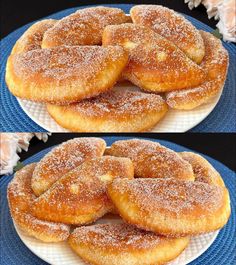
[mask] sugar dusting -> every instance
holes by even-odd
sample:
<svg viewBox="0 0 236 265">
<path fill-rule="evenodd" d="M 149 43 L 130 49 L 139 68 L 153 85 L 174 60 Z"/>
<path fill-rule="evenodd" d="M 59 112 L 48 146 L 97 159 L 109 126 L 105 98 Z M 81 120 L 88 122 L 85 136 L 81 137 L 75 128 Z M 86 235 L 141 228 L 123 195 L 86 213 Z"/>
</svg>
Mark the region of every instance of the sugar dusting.
<svg viewBox="0 0 236 265">
<path fill-rule="evenodd" d="M 114 180 L 112 185 L 114 190 L 117 191 L 121 194 L 129 194 L 129 200 L 145 212 L 152 213 L 156 211 L 163 212 L 166 214 L 174 214 L 174 216 L 187 216 L 193 213 L 198 214 L 198 218 L 207 214 L 213 214 L 222 207 L 223 203 L 224 190 L 220 187 L 199 182 L 183 181 L 179 181 L 175 179 L 135 179 L 130 181 L 124 180 Z"/>
<path fill-rule="evenodd" d="M 71 171 L 65 175 L 59 180 L 46 192 L 40 196 L 37 200 L 38 202 L 42 201 L 46 201 L 50 204 L 56 204 L 56 207 L 60 208 L 60 204 L 69 204 L 71 201 L 76 200 L 79 206 L 79 201 L 85 202 L 89 199 L 93 199 L 96 197 L 98 197 L 106 191 L 106 185 L 110 182 L 115 178 L 132 178 L 132 164 L 130 160 L 126 158 L 120 158 L 108 156 L 102 156 L 104 157 L 93 158 L 87 161 L 80 166 Z M 103 175 L 108 175 L 111 179 L 102 179 Z M 67 198 L 65 201 L 65 196 Z"/>
<path fill-rule="evenodd" d="M 100 44 L 102 39 L 102 32 L 104 28 L 108 25 L 116 24 L 120 24 L 126 22 L 127 18 L 125 14 L 121 9 L 115 8 L 104 7 L 100 6 L 101 7 L 96 7 L 81 9 L 76 12 L 66 17 L 61 20 L 51 29 L 47 31 L 44 37 L 43 42 L 43 46 L 50 47 L 65 45 L 73 46 L 74 45 L 93 45 Z"/>
<path fill-rule="evenodd" d="M 205 159 L 201 156 L 197 154 L 190 152 L 181 152 L 180 154 L 182 158 L 189 162 L 191 165 L 193 169 L 195 177 L 195 181 L 203 182 L 207 183 L 211 185 L 215 185 L 224 186 L 224 183 L 220 175 L 216 169 Z"/>
<path fill-rule="evenodd" d="M 173 75 L 175 72 L 176 78 L 180 73 L 188 73 L 192 67 L 198 69 L 199 67 L 191 60 L 176 46 L 174 44 L 148 28 L 140 25 L 130 24 L 125 24 L 110 26 L 105 29 L 105 34 L 104 43 L 110 45 L 110 44 L 115 45 L 120 44 L 129 51 L 130 59 L 130 67 L 132 67 L 131 63 L 135 65 L 141 65 L 144 67 L 148 67 L 148 69 L 156 69 L 161 70 L 163 75 L 167 75 L 171 72 Z M 131 47 L 126 48 L 129 43 Z"/>
<path fill-rule="evenodd" d="M 130 115 L 130 116 L 134 115 L 143 114 L 143 112 L 151 111 L 151 112 L 155 111 L 157 112 L 162 110 L 165 104 L 161 96 L 139 92 L 135 92 L 120 90 L 116 90 L 99 95 L 98 97 L 84 100 L 72 105 L 64 106 L 70 110 L 75 111 L 82 115 L 90 117 L 102 117 L 102 115 L 107 115 L 117 117 L 125 115 Z"/>
<path fill-rule="evenodd" d="M 37 234 L 40 237 L 55 237 L 59 240 L 65 240 L 69 235 L 70 227 L 64 224 L 51 222 L 47 222 L 36 218 L 31 214 L 31 208 L 32 204 L 36 198 L 31 187 L 31 180 L 32 174 L 36 165 L 35 163 L 26 166 L 22 169 L 16 173 L 13 179 L 10 183 L 8 187 L 8 192 L 7 192 L 10 209 L 12 217 L 17 224 L 25 231 L 29 234 L 37 238 Z"/>
<path fill-rule="evenodd" d="M 46 189 L 51 185 L 64 174 L 83 163 L 86 159 L 90 159 L 94 157 L 100 156 L 103 154 L 105 147 L 105 143 L 102 139 L 96 138 L 75 138 L 71 140 L 67 141 L 56 147 L 45 156 L 41 160 L 37 165 L 34 171 L 32 179 L 32 185 L 44 185 Z"/>
<path fill-rule="evenodd" d="M 156 247 L 160 244 L 162 244 L 171 240 L 153 233 L 141 230 L 130 225 L 122 223 L 123 224 L 101 224 L 83 227 L 78 228 L 74 230 L 71 236 L 73 241 L 78 243 L 87 244 L 98 247 L 103 248 L 113 248 L 120 251 L 124 252 L 129 251 L 130 248 L 134 250 L 150 249 Z"/>
<path fill-rule="evenodd" d="M 172 107 L 179 106 L 187 104 L 198 104 L 195 106 L 205 103 L 219 92 L 225 80 L 228 66 L 228 53 L 224 48 L 220 40 L 216 39 L 212 34 L 202 31 L 201 30 L 201 34 L 203 38 L 206 50 L 206 54 L 202 61 L 201 66 L 207 73 L 207 80 L 200 85 L 196 87 L 175 91 L 172 91 L 166 94 L 167 104 Z"/>
<path fill-rule="evenodd" d="M 49 29 L 55 25 L 56 21 L 57 20 L 50 19 L 46 19 L 36 23 L 32 26 L 19 38 L 14 47 L 12 53 L 16 54 L 17 53 L 25 52 L 33 50 L 40 49 L 44 33 Z"/>
<path fill-rule="evenodd" d="M 135 23 L 149 26 L 156 32 L 173 42 L 182 50 L 190 54 L 197 52 L 204 54 L 204 44 L 200 34 L 198 30 L 186 19 L 175 11 L 160 5 L 140 5 L 133 8 L 131 12 L 131 16 Z"/>
<path fill-rule="evenodd" d="M 47 81 L 52 80 L 56 85 L 65 80 L 70 78 L 73 80 L 78 79 L 82 82 L 92 82 L 95 76 L 96 76 L 102 71 L 107 68 L 109 63 L 115 62 L 124 56 L 124 52 L 122 48 L 117 46 L 115 47 L 85 46 L 76 46 L 72 47 L 66 46 L 62 46 L 49 49 L 35 50 L 12 56 L 14 70 L 15 74 L 22 79 L 29 80 L 35 77 L 42 78 Z"/>
<path fill-rule="evenodd" d="M 108 151 L 110 155 L 129 157 L 134 164 L 135 171 L 135 175 L 139 177 L 147 177 L 168 178 L 172 177 L 182 179 L 193 179 L 193 172 L 190 164 L 186 161 L 181 158 L 178 154 L 171 150 L 157 143 L 151 141 L 145 140 L 134 139 L 130 140 L 117 141 L 112 144 L 111 149 Z"/>
</svg>

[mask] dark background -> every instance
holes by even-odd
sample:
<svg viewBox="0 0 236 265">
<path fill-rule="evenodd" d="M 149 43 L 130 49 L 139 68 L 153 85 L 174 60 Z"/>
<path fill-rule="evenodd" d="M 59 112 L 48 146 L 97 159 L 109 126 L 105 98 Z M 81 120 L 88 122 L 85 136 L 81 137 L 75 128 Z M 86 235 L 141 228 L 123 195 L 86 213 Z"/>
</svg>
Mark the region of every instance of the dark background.
<svg viewBox="0 0 236 265">
<path fill-rule="evenodd" d="M 22 152 L 20 155 L 22 161 L 32 155 L 46 148 L 60 143 L 64 141 L 75 137 L 82 136 L 113 136 L 124 136 L 143 137 L 150 138 L 161 139 L 173 142 L 196 151 L 207 155 L 221 162 L 236 172 L 236 138 L 234 134 L 189 134 L 158 134 L 154 133 L 136 134 L 93 134 L 59 133 L 53 133 L 49 138 L 48 142 L 44 143 L 36 138 L 32 139 L 28 152 Z"/>
<path fill-rule="evenodd" d="M 206 10 L 204 6 L 202 5 L 196 8 L 191 11 L 185 3 L 184 5 L 184 0 L 173 0 L 159 1 L 155 0 L 149 1 L 141 0 L 143 1 L 92 1 L 86 0 L 88 1 L 80 0 L 82 1 L 60 0 L 39 0 L 41 1 L 34 0 L 28 1 L 30 0 L 1 0 L 1 36 L 2 38 L 10 33 L 14 30 L 28 23 L 42 18 L 56 12 L 69 8 L 83 5 L 108 4 L 116 3 L 139 4 L 143 4 L 147 3 L 154 4 L 161 4 L 168 7 L 180 12 L 187 14 L 205 23 L 214 28 L 217 22 L 213 19 L 209 20 L 207 16 Z"/>
</svg>

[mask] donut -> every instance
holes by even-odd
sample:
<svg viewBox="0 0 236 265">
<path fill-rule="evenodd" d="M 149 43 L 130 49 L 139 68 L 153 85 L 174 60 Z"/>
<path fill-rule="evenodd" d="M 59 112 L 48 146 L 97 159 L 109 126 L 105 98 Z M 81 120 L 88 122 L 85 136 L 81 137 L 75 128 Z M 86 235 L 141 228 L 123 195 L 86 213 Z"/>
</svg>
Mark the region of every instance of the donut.
<svg viewBox="0 0 236 265">
<path fill-rule="evenodd" d="M 90 223 L 95 221 L 113 209 L 113 205 L 108 197 L 106 193 L 107 186 L 114 178 L 133 178 L 134 172 L 133 165 L 130 159 L 126 158 L 119 158 L 107 156 L 96 158 L 85 162 L 80 166 L 66 174 L 44 193 L 35 200 L 32 206 L 32 214 L 36 217 L 43 220 L 78 225 Z"/>
<path fill-rule="evenodd" d="M 122 223 L 124 224 L 101 224 L 76 228 L 69 237 L 68 242 L 71 248 L 86 262 L 90 264 L 101 265 L 141 265 L 162 264 L 175 258 L 186 248 L 189 242 L 189 237 L 175 238 L 169 238 L 157 235 L 156 234 L 138 229 L 130 225 Z"/>
<path fill-rule="evenodd" d="M 169 106 L 174 109 L 186 110 L 193 109 L 199 106 L 208 102 L 219 93 L 223 86 L 226 78 L 228 66 L 229 59 L 227 50 L 223 46 L 220 40 L 216 38 L 212 34 L 202 31 L 200 31 L 205 44 L 206 52 L 205 57 L 204 57 L 200 66 L 206 71 L 207 75 L 206 81 L 201 84 L 201 85 L 179 91 L 171 91 L 166 94 L 166 101 Z"/>
<path fill-rule="evenodd" d="M 169 41 L 145 26 L 127 23 L 125 24 L 107 26 L 103 33 L 103 46 L 112 45 L 121 45 L 129 54 L 129 62 L 123 72 L 123 77 L 144 90 L 155 92 L 163 92 L 181 89 L 199 85 L 201 83 L 205 80 L 205 73 L 203 69 L 186 56 L 179 48 Z"/>
<path fill-rule="evenodd" d="M 7 62 L 6 71 L 6 82 L 11 93 L 16 96 L 22 98 L 35 101 L 60 104 L 66 104 L 76 102 L 89 97 L 95 96 L 111 88 L 117 81 L 123 69 L 127 65 L 128 56 L 122 47 L 116 46 L 107 47 L 95 46 L 61 46 L 56 48 L 34 50 L 23 53 L 10 55 Z"/>
<path fill-rule="evenodd" d="M 41 49 L 41 46 L 44 33 L 49 29 L 54 26 L 57 21 L 58 20 L 50 19 L 46 19 L 38 22 L 37 22 L 27 29 L 25 33 L 18 39 L 13 48 L 11 52 L 11 54 L 17 54 L 27 52 L 33 50 Z"/>
<path fill-rule="evenodd" d="M 221 176 L 206 159 L 199 155 L 192 152 L 182 152 L 178 154 L 182 157 L 182 158 L 190 163 L 193 169 L 193 170 L 195 177 L 195 181 L 198 181 L 210 184 L 211 185 L 215 185 L 219 186 L 224 187 L 224 182 Z"/>
<path fill-rule="evenodd" d="M 55 121 L 61 126 L 71 131 L 80 132 L 129 132 L 146 131 L 154 127 L 162 117 L 166 114 L 168 109 L 165 101 L 158 95 L 139 92 L 134 92 L 122 90 L 113 90 L 115 91 L 110 91 L 93 98 L 84 100 L 77 103 L 63 106 L 48 104 L 47 107 L 48 112 Z"/>
<path fill-rule="evenodd" d="M 105 151 L 106 145 L 105 141 L 99 138 L 75 138 L 66 142 L 65 142 L 54 148 L 45 156 L 39 161 L 34 170 L 31 183 L 32 183 L 32 188 L 34 192 L 37 196 L 41 195 L 44 192 L 55 182 L 61 177 L 73 169 L 77 167 L 87 160 L 93 158 L 97 157 L 101 157 Z"/>
<path fill-rule="evenodd" d="M 8 201 L 11 215 L 16 225 L 28 235 L 36 238 L 42 241 L 47 242 L 58 242 L 65 241 L 68 237 L 70 233 L 70 227 L 64 224 L 44 221 L 38 219 L 31 214 L 31 206 L 36 197 L 35 196 L 31 187 L 31 178 L 36 164 L 34 163 L 24 167 L 16 173 L 12 181 L 9 183 L 7 191 Z"/>
<path fill-rule="evenodd" d="M 102 38 L 102 32 L 104 28 L 108 25 L 126 23 L 129 19 L 121 9 L 108 7 L 98 6 L 100 7 L 94 7 L 82 9 L 70 15 L 63 18 L 55 24 L 52 28 L 45 32 L 42 43 L 42 48 L 51 48 L 56 46 L 67 45 L 71 46 L 80 45 L 96 45 L 101 44 Z"/>
<path fill-rule="evenodd" d="M 179 154 L 163 146 L 158 143 L 146 140 L 136 139 L 129 140 L 122 140 L 114 142 L 109 149 L 106 150 L 106 154 L 114 156 L 123 157 L 127 157 L 131 159 L 134 165 L 134 169 L 135 177 L 142 178 L 176 178 L 182 180 L 194 180 L 194 174 L 191 166 L 188 162 L 181 158 Z"/>
<path fill-rule="evenodd" d="M 179 48 L 190 58 L 197 63 L 201 62 L 203 58 L 205 53 L 204 44 L 200 34 L 198 30 L 186 19 L 175 11 L 160 5 L 139 5 L 133 7 L 130 11 L 131 17 L 134 23 L 140 25 L 144 26 L 149 27 L 156 32 L 175 44 Z"/>
<path fill-rule="evenodd" d="M 151 231 L 165 236 L 174 237 L 193 235 L 210 232 L 222 228 L 226 223 L 230 215 L 230 201 L 228 192 L 226 188 L 201 182 L 172 179 L 163 179 L 135 179 L 131 180 L 125 179 L 115 179 L 108 187 L 108 193 L 118 212 L 125 221 L 145 230 Z"/>
</svg>

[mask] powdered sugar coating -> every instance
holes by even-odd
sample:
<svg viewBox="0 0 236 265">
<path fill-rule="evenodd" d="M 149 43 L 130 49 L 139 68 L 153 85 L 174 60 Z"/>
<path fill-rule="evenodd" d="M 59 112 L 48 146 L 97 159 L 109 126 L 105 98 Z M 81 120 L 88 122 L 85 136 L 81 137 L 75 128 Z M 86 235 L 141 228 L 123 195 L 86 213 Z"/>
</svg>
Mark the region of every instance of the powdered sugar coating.
<svg viewBox="0 0 236 265">
<path fill-rule="evenodd" d="M 135 177 L 148 178 L 174 178 L 181 179 L 194 180 L 193 172 L 190 164 L 186 161 L 181 158 L 178 154 L 171 150 L 163 146 L 158 143 L 146 140 L 133 139 L 131 140 L 126 140 L 116 141 L 107 152 L 108 154 L 116 156 L 127 157 L 131 159 L 134 164 L 135 172 Z"/>
<path fill-rule="evenodd" d="M 205 53 L 203 41 L 199 32 L 189 21 L 175 11 L 160 5 L 140 5 L 132 8 L 130 12 L 133 20 L 135 24 L 139 24 L 147 26 L 151 28 L 156 32 L 171 41 L 183 51 L 192 59 L 198 63 L 200 63 Z"/>
<path fill-rule="evenodd" d="M 109 117 L 120 117 L 137 115 L 141 115 L 145 112 L 161 111 L 165 105 L 164 101 L 161 96 L 153 94 L 149 94 L 140 92 L 134 92 L 122 90 L 116 90 L 104 93 L 95 98 L 87 99 L 72 105 L 65 106 L 65 110 L 67 108 L 73 111 L 77 112 L 81 115 L 91 117 L 101 117 L 105 115 Z"/>
<path fill-rule="evenodd" d="M 203 61 L 202 60 L 201 67 L 202 67 L 207 71 L 209 79 L 213 79 L 219 77 L 223 80 L 225 77 L 227 71 L 229 58 L 227 50 L 224 47 L 220 39 L 218 39 L 210 33 L 201 30 L 200 33 L 204 41 L 205 46 L 206 50 L 206 54 Z"/>
<path fill-rule="evenodd" d="M 106 145 L 104 140 L 98 138 L 94 138 L 75 138 L 71 140 L 67 141 L 56 147 L 40 160 L 35 169 L 33 174 L 32 181 L 32 187 L 35 193 L 38 195 L 48 189 L 52 184 L 66 173 L 83 163 L 85 160 L 93 158 L 102 156 Z"/>
<path fill-rule="evenodd" d="M 168 216 L 173 216 L 176 218 L 192 217 L 199 218 L 206 215 L 212 215 L 224 206 L 224 189 L 220 187 L 199 182 L 181 181 L 174 179 L 135 179 L 133 180 L 115 180 L 112 184 L 112 188 L 122 194 L 127 194 L 130 201 L 140 209 L 140 214 L 145 213 L 154 213 L 156 212 L 163 213 Z"/>
<path fill-rule="evenodd" d="M 16 96 L 27 99 L 43 102 L 61 104 L 67 104 L 80 101 L 85 98 L 90 98 L 108 90 L 113 87 L 120 75 L 128 60 L 128 56 L 122 47 L 116 46 L 109 47 L 93 46 L 61 46 L 48 49 L 35 50 L 20 54 L 12 55 L 8 58 L 6 70 L 6 82 L 11 92 Z"/>
<path fill-rule="evenodd" d="M 106 27 L 103 34 L 103 45 L 120 45 L 128 51 L 130 59 L 123 73 L 123 77 L 144 89 L 156 92 L 171 91 L 169 90 L 181 89 L 189 86 L 193 86 L 201 83 L 204 79 L 204 72 L 200 67 L 187 57 L 185 53 L 181 51 L 178 47 L 171 42 L 147 27 L 141 25 L 129 24 L 114 25 Z"/>
<path fill-rule="evenodd" d="M 153 233 L 138 229 L 133 226 L 127 224 L 121 223 L 123 224 L 101 224 L 77 228 L 73 232 L 70 237 L 72 241 L 75 241 L 79 244 L 88 244 L 97 248 L 101 248 L 103 249 L 110 248 L 124 252 L 130 251 L 151 249 L 166 243 L 171 240 Z"/>
<path fill-rule="evenodd" d="M 229 60 L 227 51 L 224 48 L 220 40 L 215 38 L 212 34 L 202 31 L 200 31 L 205 44 L 206 52 L 205 56 L 201 62 L 201 66 L 207 74 L 206 80 L 199 86 L 182 90 L 176 91 L 172 91 L 166 94 L 167 103 L 170 107 L 178 109 L 192 109 L 202 104 L 206 103 L 219 93 L 220 90 L 223 86 L 226 77 L 228 66 L 228 62 Z"/>
<path fill-rule="evenodd" d="M 126 22 L 127 18 L 125 14 L 121 9 L 100 6 L 96 7 L 81 9 L 74 13 L 62 19 L 51 29 L 46 32 L 43 39 L 42 47 L 47 48 L 64 45 L 74 46 L 75 45 L 94 45 L 101 44 L 102 34 L 103 29 L 108 25 L 116 24 L 120 24 Z"/>
<path fill-rule="evenodd" d="M 17 41 L 12 50 L 11 54 L 14 54 L 26 52 L 33 50 L 41 49 L 41 45 L 44 33 L 49 29 L 55 25 L 56 21 L 57 20 L 51 19 L 46 19 L 38 22 L 32 25 Z"/>
<path fill-rule="evenodd" d="M 69 78 L 73 79 L 78 78 L 84 82 L 92 81 L 98 73 L 104 70 L 110 62 L 114 62 L 123 56 L 124 53 L 122 47 L 106 47 L 108 48 L 97 46 L 79 46 L 75 47 L 65 46 L 48 49 L 34 50 L 29 52 L 13 56 L 13 67 L 15 71 L 15 74 L 23 79 L 30 80 L 37 76 L 48 81 L 49 80 L 54 80 L 55 84 L 62 82 Z"/>
<path fill-rule="evenodd" d="M 183 152 L 179 153 L 181 157 L 190 163 L 193 169 L 195 177 L 195 181 L 197 181 L 207 183 L 211 185 L 217 185 L 223 187 L 225 187 L 224 182 L 219 173 L 206 159 L 199 155 L 192 152 Z"/>
<path fill-rule="evenodd" d="M 36 200 L 32 206 L 32 212 L 37 217 L 44 220 L 74 224 L 80 224 L 89 223 L 97 219 L 112 209 L 113 207 L 106 193 L 107 186 L 114 178 L 133 178 L 133 166 L 131 161 L 127 158 L 121 158 L 106 156 L 98 158 L 94 158 L 85 162 L 80 166 L 66 174 L 60 179 L 50 188 Z"/>
<path fill-rule="evenodd" d="M 13 179 L 10 183 L 8 187 L 8 200 L 11 213 L 13 219 L 19 227 L 23 230 L 28 234 L 46 242 L 57 242 L 66 240 L 69 235 L 70 227 L 64 224 L 51 222 L 47 222 L 36 218 L 31 214 L 31 208 L 32 204 L 36 198 L 31 187 L 31 180 L 32 174 L 36 165 L 35 163 L 26 166 L 22 169 L 16 173 Z"/>
<path fill-rule="evenodd" d="M 192 88 L 185 89 L 181 90 L 168 92 L 166 95 L 166 101 L 168 105 L 172 108 L 177 109 L 192 109 L 209 102 L 213 97 L 217 95 L 222 87 L 223 83 L 221 78 L 217 78 L 217 79 L 205 82 L 199 86 Z"/>
</svg>

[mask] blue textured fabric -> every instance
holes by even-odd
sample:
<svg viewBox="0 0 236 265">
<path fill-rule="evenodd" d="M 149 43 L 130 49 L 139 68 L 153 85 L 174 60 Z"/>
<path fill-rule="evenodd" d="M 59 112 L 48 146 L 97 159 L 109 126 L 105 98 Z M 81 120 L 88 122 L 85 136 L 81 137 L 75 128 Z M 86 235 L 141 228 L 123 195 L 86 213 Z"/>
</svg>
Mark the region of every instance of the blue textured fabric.
<svg viewBox="0 0 236 265">
<path fill-rule="evenodd" d="M 23 34 L 25 30 L 35 22 L 33 22 L 24 26 L 13 32 L 1 41 L 1 66 L 0 71 L 1 93 L 0 91 L 1 116 L 0 131 L 20 131 L 27 132 L 36 131 L 41 132 L 45 130 L 29 118 L 20 107 L 15 97 L 11 95 L 5 83 L 5 67 L 6 61 L 14 44 L 19 37 Z M 225 47 L 228 51 L 230 56 L 230 62 L 228 76 L 222 96 L 219 103 L 210 115 L 202 122 L 190 131 L 197 132 L 236 132 L 236 119 L 235 121 L 236 113 L 236 86 L 235 82 L 236 64 L 236 47 L 232 44 L 223 43 Z M 190 20 L 197 28 L 207 31 L 213 31 L 210 27 L 193 18 L 186 15 L 186 18 Z M 70 14 L 79 8 L 72 8 L 49 16 L 49 18 L 59 19 Z M 122 8 L 127 13 L 129 13 L 129 9 L 134 5 L 126 4 L 121 4 L 117 5 L 106 5 Z M 82 6 L 81 9 L 87 6 Z"/>
<path fill-rule="evenodd" d="M 223 178 L 230 193 L 232 212 L 229 220 L 226 226 L 221 230 L 216 239 L 209 249 L 198 258 L 189 264 L 193 265 L 236 265 L 236 243 L 235 239 L 236 233 L 236 192 L 235 194 L 236 186 L 236 174 L 228 168 L 219 162 L 209 157 L 204 156 L 219 172 Z M 15 231 L 9 211 L 6 194 L 7 185 L 13 176 L 3 176 L 0 180 L 1 199 L 0 204 L 2 208 L 0 218 L 1 235 L 0 240 L 0 244 L 1 250 L 0 255 L 1 261 L 1 265 L 7 265 L 24 264 L 31 265 L 46 264 L 46 263 L 34 255 L 22 242 Z M 43 156 L 52 149 L 48 148 L 34 155 L 23 162 L 25 165 L 30 163 L 39 161 Z M 176 144 L 161 140 L 159 142 L 165 146 L 179 152 L 182 151 L 192 151 Z M 114 141 L 131 138 L 132 137 L 103 137 L 109 147 Z M 153 141 L 157 141 L 154 138 Z"/>
</svg>

